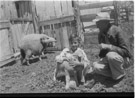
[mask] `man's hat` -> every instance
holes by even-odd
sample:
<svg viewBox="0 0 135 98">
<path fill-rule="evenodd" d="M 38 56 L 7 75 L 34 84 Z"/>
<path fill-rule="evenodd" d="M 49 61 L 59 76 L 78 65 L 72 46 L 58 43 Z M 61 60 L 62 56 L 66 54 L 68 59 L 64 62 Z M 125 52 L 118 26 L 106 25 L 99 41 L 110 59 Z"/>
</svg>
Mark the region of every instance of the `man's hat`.
<svg viewBox="0 0 135 98">
<path fill-rule="evenodd" d="M 110 21 L 115 20 L 110 18 L 110 14 L 107 12 L 99 12 L 101 13 L 97 13 L 96 18 L 92 21 L 95 22 L 102 20 L 108 20 Z"/>
</svg>

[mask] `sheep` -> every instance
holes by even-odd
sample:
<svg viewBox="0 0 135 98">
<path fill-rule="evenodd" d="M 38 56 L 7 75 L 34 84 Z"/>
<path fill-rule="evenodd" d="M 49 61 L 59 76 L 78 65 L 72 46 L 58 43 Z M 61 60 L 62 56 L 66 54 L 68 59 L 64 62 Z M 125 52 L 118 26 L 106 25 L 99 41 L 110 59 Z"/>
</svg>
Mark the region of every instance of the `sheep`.
<svg viewBox="0 0 135 98">
<path fill-rule="evenodd" d="M 55 45 L 56 40 L 55 39 L 44 34 L 27 34 L 29 35 L 25 35 L 22 39 L 19 46 L 21 55 L 21 61 L 22 65 L 26 60 L 28 66 L 29 64 L 30 66 L 29 60 L 31 59 L 29 58 L 33 56 L 31 55 L 39 55 L 39 60 L 43 60 L 41 58 L 41 54 L 43 54 L 43 52 L 50 43 L 55 43 L 51 45 L 54 47 Z"/>
</svg>

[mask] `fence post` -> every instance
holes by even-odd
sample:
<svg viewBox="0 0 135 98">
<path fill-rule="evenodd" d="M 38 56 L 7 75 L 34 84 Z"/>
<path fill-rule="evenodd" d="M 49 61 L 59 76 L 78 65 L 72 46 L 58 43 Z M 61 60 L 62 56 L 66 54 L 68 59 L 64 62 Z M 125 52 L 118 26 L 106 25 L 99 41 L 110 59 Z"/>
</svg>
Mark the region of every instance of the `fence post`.
<svg viewBox="0 0 135 98">
<path fill-rule="evenodd" d="M 81 43 L 84 43 L 84 34 L 82 33 L 84 33 L 82 29 L 82 25 L 80 17 L 80 15 L 79 2 L 77 1 L 73 1 L 73 6 L 74 4 L 73 8 L 74 6 L 74 13 L 76 24 L 77 33 L 78 37 L 82 38 L 81 39 Z"/>
</svg>

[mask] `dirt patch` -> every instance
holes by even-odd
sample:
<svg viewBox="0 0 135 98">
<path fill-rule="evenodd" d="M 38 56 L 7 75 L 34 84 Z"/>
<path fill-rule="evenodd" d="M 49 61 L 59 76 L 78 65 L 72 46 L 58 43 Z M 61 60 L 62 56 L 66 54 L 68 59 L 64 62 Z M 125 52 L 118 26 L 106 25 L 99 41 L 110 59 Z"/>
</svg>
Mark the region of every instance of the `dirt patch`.
<svg viewBox="0 0 135 98">
<path fill-rule="evenodd" d="M 61 52 L 58 51 L 54 53 L 47 53 L 45 58 L 41 61 L 38 61 L 33 63 L 29 66 L 24 65 L 22 66 L 19 61 L 11 66 L 6 66 L 2 68 L 0 68 L 0 93 L 65 93 L 78 92 L 82 93 L 93 92 L 133 92 L 134 90 L 134 73 L 133 69 L 134 69 L 133 63 L 132 61 L 132 66 L 125 70 L 126 72 L 126 76 L 122 79 L 119 81 L 114 81 L 111 79 L 100 75 L 94 74 L 93 76 L 91 75 L 87 75 L 88 82 L 90 82 L 90 85 L 86 86 L 86 87 L 82 85 L 76 89 L 73 89 L 65 90 L 65 83 L 63 82 L 55 81 L 54 83 L 53 78 L 53 73 L 56 66 L 56 64 L 54 60 L 56 55 L 57 55 Z M 87 39 L 91 39 L 90 40 L 87 40 L 85 40 L 89 42 L 86 42 L 84 51 L 85 51 L 88 57 L 88 58 L 91 62 L 91 63 L 99 59 L 98 56 L 99 50 L 97 46 L 96 36 L 94 35 L 95 41 L 92 40 L 92 38 L 91 36 L 87 36 Z M 92 85 L 91 86 L 92 82 L 91 82 L 94 78 L 94 84 Z M 132 33 L 131 32 L 129 33 L 133 34 L 133 28 L 131 29 Z M 90 41 L 91 40 L 94 42 L 92 43 L 91 43 Z M 133 42 L 133 38 L 131 41 Z M 133 48 L 134 47 L 130 48 L 133 49 Z M 134 52 L 132 51 L 131 51 L 132 53 Z M 94 43 L 95 42 L 96 40 L 96 43 Z"/>
</svg>

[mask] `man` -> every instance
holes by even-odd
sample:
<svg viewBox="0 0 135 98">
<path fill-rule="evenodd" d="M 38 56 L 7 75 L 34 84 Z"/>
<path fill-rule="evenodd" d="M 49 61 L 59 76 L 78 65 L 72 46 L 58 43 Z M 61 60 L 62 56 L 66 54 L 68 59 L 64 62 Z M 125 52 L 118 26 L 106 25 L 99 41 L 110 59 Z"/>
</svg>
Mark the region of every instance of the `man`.
<svg viewBox="0 0 135 98">
<path fill-rule="evenodd" d="M 98 61 L 93 63 L 94 72 L 95 72 L 102 75 L 113 78 L 115 80 L 117 80 L 125 76 L 125 74 L 124 70 L 125 66 L 129 66 L 129 58 L 131 58 L 131 55 L 129 51 L 122 35 L 123 31 L 118 27 L 114 25 L 111 25 L 110 21 L 111 21 L 109 13 L 103 12 L 97 14 L 96 19 L 92 20 L 97 23 L 96 24 L 97 28 L 99 28 L 99 32 L 100 31 L 98 36 L 99 46 L 101 50 L 100 49 L 99 57 L 102 58 Z"/>
</svg>

